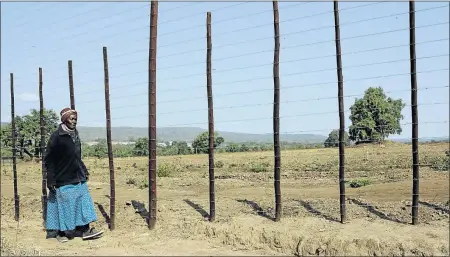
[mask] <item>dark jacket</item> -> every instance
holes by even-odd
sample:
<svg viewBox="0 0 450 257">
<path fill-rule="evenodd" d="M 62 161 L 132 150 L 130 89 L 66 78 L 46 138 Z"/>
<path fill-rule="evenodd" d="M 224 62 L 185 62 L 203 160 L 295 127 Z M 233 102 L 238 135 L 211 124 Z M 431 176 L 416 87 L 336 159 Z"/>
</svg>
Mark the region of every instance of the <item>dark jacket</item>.
<svg viewBox="0 0 450 257">
<path fill-rule="evenodd" d="M 52 133 L 48 142 L 46 151 L 43 159 L 46 170 L 48 187 L 53 186 L 59 187 L 61 186 L 78 183 L 86 181 L 89 175 L 88 171 L 81 158 L 81 143 L 78 137 L 78 131 L 75 131 L 77 140 L 74 141 L 68 132 L 67 132 L 59 125 L 58 129 Z"/>
</svg>

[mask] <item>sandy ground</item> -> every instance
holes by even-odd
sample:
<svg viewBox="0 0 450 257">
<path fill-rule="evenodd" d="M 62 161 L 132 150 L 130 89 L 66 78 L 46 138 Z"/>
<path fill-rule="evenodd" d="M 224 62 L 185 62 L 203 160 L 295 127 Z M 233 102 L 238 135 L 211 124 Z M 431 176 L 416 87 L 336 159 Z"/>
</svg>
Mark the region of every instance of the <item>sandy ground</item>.
<svg viewBox="0 0 450 257">
<path fill-rule="evenodd" d="M 342 255 L 449 256 L 449 217 L 448 210 L 449 188 L 448 174 L 437 173 L 429 174 L 421 182 L 420 225 L 410 226 L 410 196 L 411 180 L 371 185 L 355 189 L 347 188 L 347 203 L 348 223 L 343 225 L 338 222 L 339 215 L 338 188 L 332 181 L 323 180 L 319 185 L 305 181 L 286 180 L 282 183 L 283 201 L 283 219 L 279 222 L 274 222 L 267 217 L 272 215 L 273 196 L 271 183 L 261 183 L 227 179 L 217 181 L 217 202 L 216 221 L 212 223 L 202 217 L 208 206 L 207 180 L 191 177 L 191 179 L 161 178 L 159 182 L 158 220 L 155 230 L 149 230 L 144 220 L 133 207 L 132 201 L 148 203 L 148 190 L 120 183 L 117 188 L 116 217 L 116 230 L 109 231 L 102 209 L 109 210 L 109 185 L 91 179 L 90 188 L 97 207 L 99 220 L 96 226 L 106 231 L 102 238 L 94 241 L 83 241 L 77 238 L 62 245 L 55 240 L 45 239 L 45 233 L 42 228 L 40 194 L 40 183 L 27 180 L 25 174 L 21 174 L 20 193 L 20 223 L 14 221 L 12 180 L 3 175 L 2 180 L 1 224 L 2 248 L 17 254 L 50 255 L 251 255 Z"/>
<path fill-rule="evenodd" d="M 116 159 L 116 228 L 112 231 L 108 230 L 109 196 L 109 171 L 106 159 L 85 161 L 91 173 L 89 185 L 97 210 L 98 221 L 94 226 L 105 231 L 104 236 L 98 240 L 86 241 L 75 239 L 63 244 L 53 239 L 45 239 L 42 221 L 41 202 L 41 165 L 31 162 L 18 164 L 18 175 L 20 199 L 20 222 L 14 221 L 13 181 L 10 164 L 1 167 L 1 254 L 28 255 L 235 255 L 259 256 L 263 255 L 334 256 L 449 256 L 449 171 L 434 171 L 425 164 L 432 163 L 434 156 L 442 156 L 449 144 L 429 144 L 421 147 L 420 188 L 419 225 L 411 226 L 411 192 L 412 188 L 410 146 L 402 145 L 383 148 L 349 148 L 347 152 L 346 179 L 367 179 L 370 184 L 359 188 L 346 187 L 347 224 L 339 223 L 339 189 L 337 181 L 337 149 L 323 149 L 283 152 L 281 188 L 283 216 L 279 222 L 273 222 L 274 195 L 271 152 L 224 154 L 216 154 L 217 162 L 223 162 L 223 168 L 216 168 L 216 221 L 210 222 L 204 217 L 209 213 L 207 163 L 207 156 L 158 157 L 158 163 L 166 162 L 169 172 L 176 170 L 170 177 L 158 177 L 158 201 L 157 224 L 154 230 L 149 230 L 144 219 L 132 204 L 142 203 L 148 208 L 148 188 L 142 188 L 146 185 L 147 169 L 145 159 Z"/>
</svg>

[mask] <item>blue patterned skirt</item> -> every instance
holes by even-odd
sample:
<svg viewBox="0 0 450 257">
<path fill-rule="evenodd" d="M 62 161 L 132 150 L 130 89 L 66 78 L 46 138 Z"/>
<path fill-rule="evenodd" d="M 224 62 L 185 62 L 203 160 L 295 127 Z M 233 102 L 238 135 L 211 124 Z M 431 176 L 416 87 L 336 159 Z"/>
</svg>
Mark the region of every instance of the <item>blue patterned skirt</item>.
<svg viewBox="0 0 450 257">
<path fill-rule="evenodd" d="M 86 182 L 85 182 L 73 185 L 67 185 L 56 189 L 56 193 L 49 193 L 47 204 L 47 213 L 46 226 L 47 230 L 57 230 L 62 231 L 73 230 L 78 226 L 83 226 L 88 224 L 97 220 L 97 216 L 93 202 Z"/>
</svg>

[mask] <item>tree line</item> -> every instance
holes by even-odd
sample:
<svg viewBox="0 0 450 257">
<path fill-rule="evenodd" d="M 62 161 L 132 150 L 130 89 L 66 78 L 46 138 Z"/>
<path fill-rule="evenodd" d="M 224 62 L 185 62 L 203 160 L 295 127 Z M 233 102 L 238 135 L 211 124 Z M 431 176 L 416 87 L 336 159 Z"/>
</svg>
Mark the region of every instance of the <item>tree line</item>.
<svg viewBox="0 0 450 257">
<path fill-rule="evenodd" d="M 392 134 L 400 134 L 402 130 L 400 122 L 403 118 L 402 109 L 406 106 L 401 99 L 393 99 L 385 94 L 381 87 L 369 87 L 362 98 L 356 98 L 350 109 L 350 117 L 351 124 L 348 131 L 345 131 L 344 141 L 345 145 L 382 142 Z M 16 148 L 21 156 L 27 152 L 34 157 L 40 157 L 40 121 L 39 110 L 33 108 L 29 114 L 15 117 L 17 142 Z M 157 145 L 158 155 L 172 155 L 201 154 L 208 153 L 208 131 L 198 135 L 192 142 L 190 147 L 186 141 L 176 141 L 164 146 Z M 216 152 L 234 152 L 267 151 L 274 149 L 272 143 L 239 143 L 227 142 L 219 134 L 215 132 L 214 147 Z M 148 137 L 136 139 L 132 145 L 114 145 L 113 148 L 115 157 L 148 156 Z M 302 149 L 326 147 L 337 147 L 339 140 L 339 129 L 332 130 L 326 140 L 320 144 L 309 144 L 281 142 L 282 149 Z M 44 109 L 45 145 L 51 133 L 57 128 L 59 120 L 56 111 L 49 109 Z M 106 157 L 107 153 L 106 140 L 102 139 L 93 145 L 83 144 L 83 155 L 87 156 Z M 2 151 L 2 156 L 6 156 L 7 149 L 12 149 L 11 130 L 11 123 L 1 127 L 0 135 Z"/>
<path fill-rule="evenodd" d="M 208 147 L 204 148 L 204 144 L 208 145 L 208 140 L 202 140 L 208 137 L 208 132 L 205 132 L 198 135 L 194 140 L 191 146 L 185 141 L 161 142 L 165 145 L 157 145 L 157 154 L 160 156 L 186 155 L 197 154 L 205 154 L 209 151 Z M 131 157 L 148 156 L 149 153 L 148 148 L 149 140 L 145 137 L 137 139 L 133 144 L 117 144 L 113 145 L 113 155 L 116 157 Z M 273 145 L 269 143 L 254 143 L 250 142 L 244 143 L 230 143 L 221 145 L 226 141 L 222 139 L 223 140 L 221 144 L 216 143 L 215 148 L 215 153 L 250 152 L 272 151 Z M 84 157 L 92 157 L 103 158 L 107 157 L 107 143 L 105 139 L 101 139 L 91 146 L 86 143 L 82 143 Z M 281 147 L 285 150 L 296 149 L 301 149 L 320 148 L 324 145 L 320 143 L 314 144 L 307 144 L 287 142 L 283 142 Z M 215 142 L 220 141 L 221 136 L 216 135 Z"/>
</svg>

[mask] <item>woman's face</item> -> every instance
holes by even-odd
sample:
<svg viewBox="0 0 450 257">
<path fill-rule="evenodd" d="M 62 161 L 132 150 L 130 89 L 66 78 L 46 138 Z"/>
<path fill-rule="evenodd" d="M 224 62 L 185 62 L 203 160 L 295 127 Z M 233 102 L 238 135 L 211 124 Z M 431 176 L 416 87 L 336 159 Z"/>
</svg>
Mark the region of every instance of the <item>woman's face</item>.
<svg viewBox="0 0 450 257">
<path fill-rule="evenodd" d="M 75 114 L 71 114 L 67 120 L 66 123 L 67 127 L 72 130 L 76 128 L 77 122 L 77 115 Z"/>
</svg>

